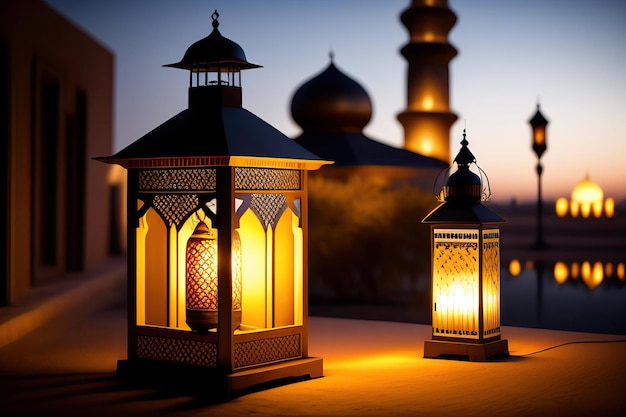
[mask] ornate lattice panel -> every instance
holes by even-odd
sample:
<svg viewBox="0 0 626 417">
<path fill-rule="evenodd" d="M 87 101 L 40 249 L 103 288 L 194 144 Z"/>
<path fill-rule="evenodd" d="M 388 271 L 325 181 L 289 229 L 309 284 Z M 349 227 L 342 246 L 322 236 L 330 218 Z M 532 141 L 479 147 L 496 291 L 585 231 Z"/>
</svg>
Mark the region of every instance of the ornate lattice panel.
<svg viewBox="0 0 626 417">
<path fill-rule="evenodd" d="M 252 194 L 251 199 L 250 208 L 260 220 L 265 230 L 270 225 L 275 228 L 282 214 L 285 210 L 287 206 L 286 201 L 286 196 L 282 194 Z"/>
<path fill-rule="evenodd" d="M 200 168 L 196 169 L 161 169 L 143 170 L 139 172 L 139 191 L 145 191 L 214 191 L 216 188 L 216 173 L 215 169 Z"/>
<path fill-rule="evenodd" d="M 292 334 L 285 336 L 235 343 L 235 368 L 239 368 L 258 364 L 278 361 L 287 359 L 296 358 L 301 356 L 301 341 L 300 334 Z"/>
<path fill-rule="evenodd" d="M 198 195 L 193 194 L 160 194 L 153 197 L 152 206 L 166 222 L 168 227 L 173 224 L 178 226 L 188 213 L 196 209 L 199 203 Z"/>
<path fill-rule="evenodd" d="M 257 168 L 235 167 L 235 190 L 299 190 L 301 187 L 300 174 L 300 170 L 269 169 L 265 168 Z"/>
<path fill-rule="evenodd" d="M 217 347 L 215 344 L 201 341 L 160 337 L 154 336 L 138 336 L 137 340 L 138 346 L 137 345 L 138 358 L 145 359 L 176 362 L 191 365 L 209 367 L 215 367 L 217 364 Z"/>
<path fill-rule="evenodd" d="M 478 230 L 466 229 L 434 229 L 433 289 L 433 335 L 438 336 L 478 339 L 479 285 Z"/>
<path fill-rule="evenodd" d="M 486 338 L 496 336 L 500 334 L 500 234 L 498 229 L 483 230 L 483 262 L 482 266 L 483 294 L 483 305 L 484 329 L 483 334 Z"/>
</svg>

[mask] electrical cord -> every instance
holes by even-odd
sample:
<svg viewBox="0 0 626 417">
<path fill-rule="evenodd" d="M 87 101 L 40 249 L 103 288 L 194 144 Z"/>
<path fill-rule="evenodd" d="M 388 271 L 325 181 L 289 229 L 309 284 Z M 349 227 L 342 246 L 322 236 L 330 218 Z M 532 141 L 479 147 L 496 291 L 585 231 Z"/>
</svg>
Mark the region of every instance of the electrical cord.
<svg viewBox="0 0 626 417">
<path fill-rule="evenodd" d="M 569 345 L 580 344 L 589 344 L 612 343 L 626 343 L 626 339 L 613 339 L 611 340 L 600 340 L 590 341 L 592 340 L 584 341 L 575 341 L 567 342 L 552 346 L 533 352 L 520 355 L 514 355 L 520 357 L 525 357 L 538 354 L 547 351 Z"/>
</svg>

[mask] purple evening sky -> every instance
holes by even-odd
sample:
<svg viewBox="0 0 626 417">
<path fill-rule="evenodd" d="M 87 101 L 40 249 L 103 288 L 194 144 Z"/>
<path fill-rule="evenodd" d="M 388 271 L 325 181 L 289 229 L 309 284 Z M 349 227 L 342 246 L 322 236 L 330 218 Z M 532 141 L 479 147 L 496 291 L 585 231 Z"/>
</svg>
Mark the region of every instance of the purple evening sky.
<svg viewBox="0 0 626 417">
<path fill-rule="evenodd" d="M 452 150 L 456 154 L 465 124 L 471 149 L 490 178 L 494 201 L 536 199 L 535 156 L 530 147 L 531 136 L 528 122 L 539 98 L 543 114 L 548 118 L 548 149 L 543 157 L 545 198 L 569 197 L 572 187 L 587 174 L 618 202 L 626 198 L 626 128 L 623 121 L 626 108 L 626 1 L 619 0 L 533 0 L 517 1 L 479 0 L 468 1 L 450 0 L 449 5 L 459 18 L 448 39 L 460 52 L 451 63 L 451 108 L 460 118 L 451 129 Z M 210 14 L 218 8 L 221 34 L 242 45 L 249 61 L 264 67 L 242 73 L 244 107 L 292 137 L 301 131 L 291 118 L 289 107 L 295 88 L 327 66 L 329 50 L 334 51 L 336 66 L 364 85 L 373 102 L 374 116 L 364 132 L 378 141 L 401 147 L 404 133 L 395 116 L 405 108 L 405 61 L 398 52 L 409 38 L 398 17 L 410 0 L 339 0 L 309 1 L 277 0 L 184 0 L 113 0 L 97 2 L 78 0 L 45 0 L 116 53 L 115 130 L 116 150 L 129 144 L 186 107 L 188 74 L 161 65 L 179 61 L 188 46 L 211 32 Z"/>
</svg>

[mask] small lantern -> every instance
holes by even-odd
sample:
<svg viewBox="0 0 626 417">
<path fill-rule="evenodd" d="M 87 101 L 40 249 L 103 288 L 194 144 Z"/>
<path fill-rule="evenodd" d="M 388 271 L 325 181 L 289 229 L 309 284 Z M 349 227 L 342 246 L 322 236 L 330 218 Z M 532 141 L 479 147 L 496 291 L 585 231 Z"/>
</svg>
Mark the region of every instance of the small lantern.
<svg viewBox="0 0 626 417">
<path fill-rule="evenodd" d="M 472 361 L 483 361 L 496 354 L 508 354 L 508 340 L 501 340 L 500 329 L 500 235 L 499 224 L 503 223 L 503 219 L 480 203 L 490 197 L 488 181 L 482 170 L 475 165 L 475 157 L 467 147 L 468 143 L 464 132 L 460 150 L 454 161 L 457 170 L 448 176 L 450 168 L 445 171 L 447 180 L 439 194 L 445 201 L 424 218 L 423 223 L 430 224 L 432 263 L 432 340 L 425 341 L 423 357 L 432 358 L 443 356 L 467 356 Z M 471 171 L 471 166 L 478 170 L 478 174 Z"/>
<path fill-rule="evenodd" d="M 322 359 L 308 357 L 307 231 L 307 172 L 327 163 L 242 107 L 240 71 L 260 67 L 248 62 L 241 47 L 220 34 L 215 11 L 212 34 L 189 47 L 181 61 L 167 66 L 189 71 L 189 107 L 114 155 L 96 159 L 126 167 L 128 174 L 128 359 L 118 362 L 118 374 L 151 380 L 161 378 L 177 384 L 191 383 L 209 387 L 211 392 L 229 393 L 271 381 L 322 375 Z"/>
<path fill-rule="evenodd" d="M 210 230 L 204 222 L 200 222 L 187 242 L 186 255 L 186 322 L 192 330 L 203 332 L 218 326 L 218 293 L 217 242 L 215 233 Z M 241 268 L 241 242 L 238 231 L 234 229 L 233 235 L 232 270 L 232 289 L 233 295 L 232 300 L 233 316 L 232 321 L 233 329 L 239 328 L 241 321 L 241 289 L 242 285 Z"/>
</svg>

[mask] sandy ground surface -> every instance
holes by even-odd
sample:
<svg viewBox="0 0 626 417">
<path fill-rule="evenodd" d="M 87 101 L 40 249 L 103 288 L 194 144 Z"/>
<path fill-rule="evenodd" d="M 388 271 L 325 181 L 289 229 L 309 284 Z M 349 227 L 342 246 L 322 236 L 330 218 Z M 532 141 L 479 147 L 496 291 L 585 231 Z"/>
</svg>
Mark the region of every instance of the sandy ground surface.
<svg viewBox="0 0 626 417">
<path fill-rule="evenodd" d="M 116 361 L 125 356 L 126 343 L 124 306 L 116 305 L 87 313 L 60 317 L 20 339 L 0 349 L 0 416 L 233 416 L 256 415 L 287 416 L 460 416 L 484 415 L 493 416 L 626 416 L 626 337 L 618 336 L 508 327 L 503 327 L 503 335 L 509 342 L 510 358 L 485 363 L 423 358 L 423 341 L 430 338 L 430 327 L 417 324 L 311 317 L 309 354 L 324 358 L 324 377 L 247 394 L 224 403 L 212 404 L 180 392 L 164 391 L 130 385 L 113 377 Z M 590 342 L 570 344 L 534 353 L 567 342 Z"/>
</svg>

